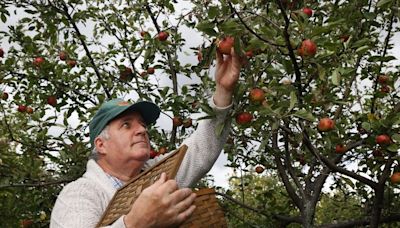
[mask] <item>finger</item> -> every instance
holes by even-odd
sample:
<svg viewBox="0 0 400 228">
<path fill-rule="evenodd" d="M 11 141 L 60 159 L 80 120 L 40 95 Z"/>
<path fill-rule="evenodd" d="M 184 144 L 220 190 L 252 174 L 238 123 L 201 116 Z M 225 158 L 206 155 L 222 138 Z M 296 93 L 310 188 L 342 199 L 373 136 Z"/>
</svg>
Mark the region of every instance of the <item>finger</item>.
<svg viewBox="0 0 400 228">
<path fill-rule="evenodd" d="M 219 64 L 219 65 L 223 63 L 223 55 L 219 50 L 217 47 L 216 52 L 216 56 L 217 64 Z"/>
<path fill-rule="evenodd" d="M 188 219 L 189 219 L 191 215 L 192 215 L 196 208 L 196 207 L 197 206 L 193 205 L 191 206 L 186 210 L 181 213 L 177 216 L 177 223 L 181 223 L 180 224 L 184 222 Z"/>
<path fill-rule="evenodd" d="M 176 181 L 171 179 L 172 180 L 169 180 L 162 184 L 159 188 L 160 191 L 163 192 L 170 194 L 171 193 L 176 192 L 174 191 L 178 190 L 178 185 Z"/>
<path fill-rule="evenodd" d="M 186 210 L 191 206 L 192 206 L 196 198 L 196 194 L 195 193 L 191 193 L 188 197 L 181 201 L 177 204 L 176 204 L 175 208 L 177 209 L 178 213 L 184 212 Z"/>
<path fill-rule="evenodd" d="M 192 192 L 192 190 L 188 188 L 183 188 L 173 192 L 169 197 L 173 204 L 177 204 L 182 201 L 191 196 Z"/>
<path fill-rule="evenodd" d="M 167 176 L 165 172 L 163 172 L 160 176 L 160 177 L 156 182 L 155 181 L 153 185 L 156 187 L 159 187 L 160 186 L 167 181 Z"/>
</svg>

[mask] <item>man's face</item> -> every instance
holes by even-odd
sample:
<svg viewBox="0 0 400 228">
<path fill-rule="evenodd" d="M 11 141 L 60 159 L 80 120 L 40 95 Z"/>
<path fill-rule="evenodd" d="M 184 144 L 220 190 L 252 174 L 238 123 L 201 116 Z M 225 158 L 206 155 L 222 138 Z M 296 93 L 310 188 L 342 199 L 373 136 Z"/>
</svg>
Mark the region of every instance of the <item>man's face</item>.
<svg viewBox="0 0 400 228">
<path fill-rule="evenodd" d="M 105 159 L 110 163 L 114 165 L 125 165 L 134 162 L 143 162 L 143 163 L 149 159 L 150 144 L 145 122 L 143 120 L 142 116 L 137 112 L 130 112 L 128 111 L 110 122 L 108 126 L 109 139 L 102 139 L 101 146 L 97 148 L 101 154 L 105 154 Z"/>
</svg>

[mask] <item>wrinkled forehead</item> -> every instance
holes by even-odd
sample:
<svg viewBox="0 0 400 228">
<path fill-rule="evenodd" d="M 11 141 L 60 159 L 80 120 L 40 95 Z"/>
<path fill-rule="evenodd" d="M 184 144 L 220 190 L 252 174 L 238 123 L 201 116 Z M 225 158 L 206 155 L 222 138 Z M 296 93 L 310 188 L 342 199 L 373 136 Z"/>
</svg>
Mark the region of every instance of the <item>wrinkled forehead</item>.
<svg viewBox="0 0 400 228">
<path fill-rule="evenodd" d="M 140 122 L 145 123 L 145 122 L 142 115 L 139 111 L 135 111 L 135 110 L 128 109 L 117 116 L 112 120 L 110 122 L 118 121 L 133 120 L 138 120 Z"/>
</svg>

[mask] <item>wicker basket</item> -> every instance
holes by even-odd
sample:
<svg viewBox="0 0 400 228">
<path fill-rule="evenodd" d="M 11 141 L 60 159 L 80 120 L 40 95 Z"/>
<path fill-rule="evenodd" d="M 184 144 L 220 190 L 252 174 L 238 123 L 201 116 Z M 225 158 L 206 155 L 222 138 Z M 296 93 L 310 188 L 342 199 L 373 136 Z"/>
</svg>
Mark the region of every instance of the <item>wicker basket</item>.
<svg viewBox="0 0 400 228">
<path fill-rule="evenodd" d="M 96 226 L 99 227 L 110 225 L 120 217 L 128 213 L 133 203 L 138 197 L 142 190 L 146 188 L 152 184 L 158 179 L 162 172 L 165 172 L 170 179 L 174 179 L 176 175 L 185 154 L 188 146 L 184 145 L 178 149 L 159 162 L 151 168 L 142 173 L 138 176 L 129 181 L 122 187 L 117 191 L 112 199 L 109 204 L 100 221 Z"/>
<path fill-rule="evenodd" d="M 177 150 L 173 152 L 154 166 L 128 182 L 116 192 L 109 204 L 100 221 L 96 226 L 99 227 L 110 225 L 120 217 L 128 213 L 133 203 L 138 197 L 142 190 L 153 184 L 158 179 L 162 172 L 165 172 L 170 179 L 174 179 L 176 175 L 187 149 L 187 145 L 183 145 Z M 222 210 L 215 196 L 215 191 L 212 189 L 202 189 L 195 191 L 197 195 L 194 204 L 196 205 L 196 209 L 189 220 L 179 227 L 183 228 L 212 227 L 228 227 Z"/>
<path fill-rule="evenodd" d="M 185 222 L 180 228 L 189 228 L 212 227 L 219 227 L 223 228 L 227 227 L 227 223 L 224 216 L 224 213 L 217 200 L 215 196 L 215 190 L 210 188 L 204 188 L 196 191 L 197 196 L 195 202 L 196 208 L 190 219 Z"/>
</svg>

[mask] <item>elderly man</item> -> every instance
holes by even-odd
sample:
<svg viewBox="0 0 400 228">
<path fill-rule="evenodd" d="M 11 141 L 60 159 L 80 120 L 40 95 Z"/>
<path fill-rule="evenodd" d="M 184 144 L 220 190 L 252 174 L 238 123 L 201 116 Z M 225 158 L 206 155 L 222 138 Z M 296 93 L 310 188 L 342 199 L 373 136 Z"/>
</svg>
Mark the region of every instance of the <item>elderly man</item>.
<svg viewBox="0 0 400 228">
<path fill-rule="evenodd" d="M 141 172 L 155 163 L 154 159 L 149 160 L 150 144 L 146 126 L 156 121 L 161 111 L 155 104 L 147 102 L 139 102 L 131 105 L 120 99 L 115 99 L 103 104 L 93 118 L 90 124 L 90 140 L 96 154 L 95 158 L 88 161 L 86 173 L 80 178 L 66 185 L 59 195 L 52 212 L 50 227 L 76 228 L 81 227 L 95 227 L 118 188 Z M 115 221 L 110 227 L 133 227 L 137 228 L 152 227 L 175 227 L 187 220 L 195 209 L 194 203 L 195 195 L 188 187 L 192 186 L 211 169 L 222 149 L 229 131 L 229 124 L 225 125 L 222 135 L 216 135 L 216 127 L 227 118 L 227 114 L 231 106 L 234 87 L 238 79 L 241 65 L 238 57 L 232 49 L 231 55 L 225 57 L 217 50 L 217 66 L 215 75 L 216 89 L 210 103 L 216 114 L 215 118 L 200 121 L 197 130 L 182 143 L 189 146 L 175 180 L 168 180 L 164 172 L 154 184 L 143 190 L 129 212 Z"/>
</svg>

